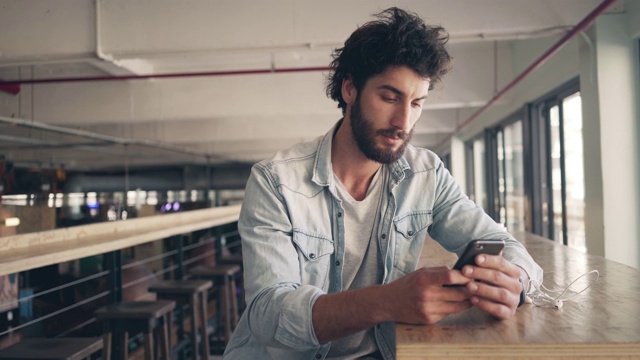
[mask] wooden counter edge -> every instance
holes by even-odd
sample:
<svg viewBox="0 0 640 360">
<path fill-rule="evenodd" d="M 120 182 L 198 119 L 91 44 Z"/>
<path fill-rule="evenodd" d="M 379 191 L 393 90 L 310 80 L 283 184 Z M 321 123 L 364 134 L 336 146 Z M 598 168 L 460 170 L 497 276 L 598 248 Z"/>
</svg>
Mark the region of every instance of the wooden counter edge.
<svg viewBox="0 0 640 360">
<path fill-rule="evenodd" d="M 598 358 L 606 359 L 625 358 L 640 358 L 640 343 L 585 343 L 556 344 L 540 343 L 498 344 L 432 344 L 403 344 L 397 348 L 397 356 L 398 360 L 413 359 L 426 359 L 443 358 L 447 359 L 488 358 L 492 359 L 517 357 L 518 359 L 535 358 L 549 359 L 554 358 L 587 358 L 591 359 Z"/>
<path fill-rule="evenodd" d="M 193 222 L 185 222 L 177 225 L 171 224 L 166 228 L 165 217 L 171 215 L 158 215 L 147 218 L 143 218 L 146 223 L 152 222 L 158 225 L 154 227 L 146 225 L 140 232 L 133 232 L 119 233 L 117 230 L 120 225 L 130 226 L 135 219 L 124 225 L 126 221 L 110 223 L 114 228 L 114 232 L 96 236 L 88 230 L 92 225 L 79 226 L 65 229 L 74 235 L 65 240 L 58 240 L 48 242 L 49 234 L 55 230 L 12 236 L 10 241 L 19 241 L 36 238 L 42 240 L 33 242 L 26 248 L 21 247 L 12 252 L 11 249 L 4 249 L 0 263 L 0 275 L 4 275 L 105 253 L 130 247 L 176 235 L 217 226 L 238 221 L 240 206 L 230 207 L 231 213 L 225 213 L 203 221 L 200 216 Z M 87 243 L 83 243 L 83 239 L 87 239 Z M 212 210 L 221 208 L 212 208 Z"/>
</svg>

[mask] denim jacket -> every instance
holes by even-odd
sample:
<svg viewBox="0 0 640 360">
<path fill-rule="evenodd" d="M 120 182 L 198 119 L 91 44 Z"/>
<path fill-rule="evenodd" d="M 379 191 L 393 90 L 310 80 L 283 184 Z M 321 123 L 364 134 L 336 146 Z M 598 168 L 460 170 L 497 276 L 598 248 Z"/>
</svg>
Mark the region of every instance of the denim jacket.
<svg viewBox="0 0 640 360">
<path fill-rule="evenodd" d="M 345 248 L 343 208 L 336 192 L 331 161 L 332 138 L 341 121 L 324 136 L 278 153 L 273 159 L 254 165 L 246 190 L 238 226 L 242 241 L 244 264 L 244 276 L 247 307 L 226 349 L 223 359 L 324 359 L 331 345 L 318 343 L 312 324 L 312 308 L 317 298 L 323 294 L 343 291 L 341 274 Z M 530 278 L 542 281 L 542 271 L 518 242 L 465 195 L 437 156 L 429 150 L 408 146 L 402 158 L 390 165 L 384 206 L 385 212 L 379 224 L 379 251 L 384 264 L 383 283 L 387 284 L 415 270 L 427 232 L 446 249 L 460 254 L 470 240 L 478 238 L 499 238 L 508 242 L 503 252 L 505 258 L 525 269 Z M 382 323 L 375 327 L 375 338 L 384 359 L 395 359 L 395 323 Z"/>
</svg>

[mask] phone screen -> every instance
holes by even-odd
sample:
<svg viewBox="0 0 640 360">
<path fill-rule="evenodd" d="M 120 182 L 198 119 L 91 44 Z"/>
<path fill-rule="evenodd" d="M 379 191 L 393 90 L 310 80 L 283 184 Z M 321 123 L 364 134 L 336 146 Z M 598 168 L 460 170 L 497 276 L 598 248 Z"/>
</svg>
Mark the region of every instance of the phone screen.
<svg viewBox="0 0 640 360">
<path fill-rule="evenodd" d="M 466 265 L 475 265 L 475 257 L 480 254 L 498 255 L 504 247 L 506 243 L 502 240 L 492 239 L 476 239 L 469 242 L 463 254 L 459 257 L 453 268 L 453 269 L 460 270 Z"/>
</svg>

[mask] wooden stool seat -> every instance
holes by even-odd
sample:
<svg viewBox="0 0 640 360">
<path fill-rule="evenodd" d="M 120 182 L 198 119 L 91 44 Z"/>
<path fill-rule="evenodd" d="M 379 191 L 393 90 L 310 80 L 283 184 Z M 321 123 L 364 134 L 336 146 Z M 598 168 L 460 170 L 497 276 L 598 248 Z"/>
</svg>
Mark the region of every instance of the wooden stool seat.
<svg viewBox="0 0 640 360">
<path fill-rule="evenodd" d="M 210 266 L 203 265 L 197 266 L 191 269 L 190 272 L 193 276 L 204 277 L 229 276 L 234 276 L 241 271 L 241 267 L 239 265 L 229 264 L 224 265 L 220 265 Z"/>
<path fill-rule="evenodd" d="M 225 343 L 228 343 L 232 332 L 237 325 L 239 319 L 238 306 L 236 295 L 236 284 L 235 277 L 241 273 L 241 267 L 238 265 L 217 265 L 211 266 L 202 265 L 194 267 L 189 271 L 193 277 L 212 279 L 215 283 L 223 283 L 220 293 L 221 297 L 221 304 L 224 309 L 221 313 L 224 317 Z"/>
<path fill-rule="evenodd" d="M 173 294 L 177 295 L 199 293 L 210 289 L 213 285 L 212 281 L 208 280 L 163 280 L 154 284 L 149 287 L 149 291 L 158 294 L 164 294 L 162 295 Z"/>
<path fill-rule="evenodd" d="M 154 292 L 159 300 L 170 300 L 174 301 L 179 305 L 183 305 L 188 304 L 191 312 L 191 342 L 194 360 L 198 356 L 197 336 L 197 323 L 199 318 L 200 324 L 200 329 L 202 342 L 201 353 L 202 359 L 208 359 L 209 355 L 209 346 L 207 330 L 207 292 L 213 285 L 211 281 L 207 280 L 168 280 L 158 282 L 148 288 L 149 292 Z M 173 333 L 171 320 L 169 323 L 169 334 Z"/>
<path fill-rule="evenodd" d="M 225 265 L 238 265 L 242 266 L 243 264 L 243 259 L 242 254 L 232 254 L 230 255 L 224 256 L 221 258 L 217 260 L 218 264 Z"/>
<path fill-rule="evenodd" d="M 78 360 L 83 359 L 103 349 L 103 342 L 102 338 L 90 337 L 92 338 L 31 338 L 23 340 L 6 348 L 0 350 L 0 359 L 5 360 L 24 360 L 33 359 L 62 360 Z"/>
<path fill-rule="evenodd" d="M 97 319 L 102 320 L 104 324 L 104 354 L 103 359 L 110 360 L 111 350 L 111 342 L 112 334 L 116 333 L 122 336 L 122 358 L 126 360 L 128 356 L 128 334 L 131 333 L 143 332 L 145 345 L 145 359 L 150 360 L 154 359 L 154 331 L 161 331 L 160 338 L 162 347 L 161 350 L 165 359 L 170 359 L 170 344 L 167 327 L 172 317 L 172 313 L 175 307 L 175 302 L 166 300 L 159 300 L 155 301 L 134 301 L 108 305 L 99 309 L 95 312 Z"/>
</svg>

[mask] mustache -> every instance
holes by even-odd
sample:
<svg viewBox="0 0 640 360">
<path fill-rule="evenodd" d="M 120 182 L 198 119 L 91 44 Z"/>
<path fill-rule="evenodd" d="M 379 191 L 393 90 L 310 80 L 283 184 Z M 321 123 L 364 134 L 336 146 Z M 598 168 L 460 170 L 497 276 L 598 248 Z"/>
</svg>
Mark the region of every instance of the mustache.
<svg viewBox="0 0 640 360">
<path fill-rule="evenodd" d="M 404 140 L 408 140 L 411 136 L 411 132 L 408 132 L 396 129 L 391 128 L 389 129 L 381 129 L 377 131 L 377 134 L 382 136 L 394 138 L 398 138 Z"/>
</svg>

